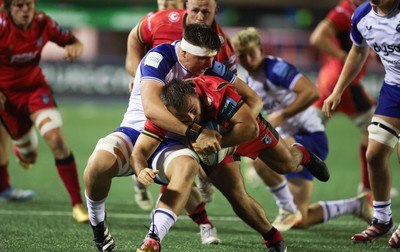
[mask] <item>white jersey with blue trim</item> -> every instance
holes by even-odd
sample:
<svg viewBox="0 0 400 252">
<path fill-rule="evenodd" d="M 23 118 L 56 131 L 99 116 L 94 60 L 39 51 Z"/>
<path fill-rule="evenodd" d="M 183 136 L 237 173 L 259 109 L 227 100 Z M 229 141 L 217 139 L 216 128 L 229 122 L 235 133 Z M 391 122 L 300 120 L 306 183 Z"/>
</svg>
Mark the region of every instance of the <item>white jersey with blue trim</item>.
<svg viewBox="0 0 400 252">
<path fill-rule="evenodd" d="M 263 110 L 267 115 L 273 112 L 281 110 L 286 107 L 294 101 L 297 95 L 292 89 L 302 74 L 298 72 L 294 66 L 276 57 L 268 56 L 264 58 L 263 67 L 254 75 L 248 75 L 246 79 L 249 86 L 261 97 L 263 104 Z M 319 131 L 324 131 L 324 127 L 315 110 L 311 106 L 305 110 L 284 121 L 279 127 L 275 128 L 283 138 L 294 135 L 300 132 L 307 132 L 311 133 Z"/>
<path fill-rule="evenodd" d="M 146 119 L 144 112 L 140 90 L 141 82 L 143 80 L 152 80 L 157 81 L 165 85 L 175 78 L 179 78 L 183 79 L 195 77 L 179 62 L 178 55 L 178 50 L 180 41 L 176 41 L 171 44 L 162 44 L 150 50 L 141 61 L 138 67 L 134 81 L 134 86 L 130 96 L 128 108 L 124 115 L 123 121 L 120 126 L 123 127 L 130 127 L 139 131 L 143 130 Z M 232 82 L 236 81 L 236 76 L 221 63 L 214 61 L 212 67 L 205 72 L 205 75 L 219 76 L 227 81 Z"/>
<path fill-rule="evenodd" d="M 396 0 L 395 8 L 386 16 L 381 16 L 375 12 L 369 2 L 365 2 L 357 8 L 353 15 L 352 20 L 351 38 L 354 44 L 360 47 L 367 46 L 371 47 L 380 57 L 385 69 L 385 83 L 392 85 L 400 85 L 400 0 Z"/>
</svg>

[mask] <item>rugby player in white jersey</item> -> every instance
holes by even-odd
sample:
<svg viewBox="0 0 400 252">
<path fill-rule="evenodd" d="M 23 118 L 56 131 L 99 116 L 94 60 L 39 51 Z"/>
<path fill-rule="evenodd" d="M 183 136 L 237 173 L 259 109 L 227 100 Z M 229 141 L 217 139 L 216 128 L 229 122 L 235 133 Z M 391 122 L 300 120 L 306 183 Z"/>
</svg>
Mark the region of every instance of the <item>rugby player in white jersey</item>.
<svg viewBox="0 0 400 252">
<path fill-rule="evenodd" d="M 192 36 L 196 38 L 194 46 L 186 40 L 169 44 L 163 44 L 151 50 L 141 62 L 136 75 L 134 87 L 130 97 L 129 106 L 120 127 L 114 132 L 99 140 L 95 149 L 89 159 L 84 174 L 86 196 L 91 225 L 94 233 L 96 246 L 104 251 L 113 251 L 115 243 L 108 230 L 105 218 L 105 201 L 110 189 L 112 178 L 120 176 L 128 176 L 134 174 L 129 164 L 129 159 L 138 135 L 143 128 L 146 117 L 151 119 L 155 124 L 179 135 L 186 136 L 196 141 L 193 146 L 197 152 L 208 154 L 220 150 L 219 138 L 221 137 L 218 132 L 205 129 L 200 134 L 199 127 L 189 127 L 178 120 L 168 112 L 159 97 L 160 91 L 163 85 L 173 78 L 185 78 L 202 75 L 214 75 L 219 76 L 228 81 L 234 83 L 236 89 L 245 99 L 246 104 L 252 109 L 252 115 L 256 118 L 262 106 L 260 98 L 243 81 L 238 78 L 221 63 L 212 60 L 222 45 L 217 33 L 209 26 L 202 24 L 190 24 L 185 29 L 184 35 L 190 26 Z M 189 157 L 197 154 L 186 148 L 181 153 L 184 161 L 175 158 L 170 162 L 171 170 L 175 164 L 181 170 L 183 164 L 191 170 L 197 170 L 199 165 L 195 158 Z M 171 211 L 166 211 L 172 216 L 177 216 Z"/>
<path fill-rule="evenodd" d="M 323 110 L 329 117 L 340 102 L 342 93 L 359 71 L 367 58 L 370 47 L 378 54 L 385 69 L 385 76 L 380 92 L 378 105 L 368 128 L 369 134 L 368 148 L 366 153 L 368 164 L 369 176 L 373 197 L 374 214 L 372 223 L 368 228 L 352 237 L 353 242 L 370 242 L 392 232 L 393 227 L 390 192 L 391 186 L 391 173 L 389 165 L 389 157 L 399 140 L 400 126 L 400 22 L 400 0 L 371 0 L 357 7 L 352 19 L 351 37 L 353 44 L 338 81 L 333 92 L 324 102 Z M 392 235 L 388 242 L 391 248 L 400 248 L 400 226 Z"/>
<path fill-rule="evenodd" d="M 312 104 L 317 100 L 320 94 L 316 86 L 304 75 L 297 70 L 294 66 L 282 59 L 268 55 L 264 56 L 258 31 L 252 27 L 239 31 L 232 40 L 239 62 L 247 71 L 245 79 L 249 86 L 259 94 L 263 102 L 264 113 L 268 116 L 268 120 L 276 129 L 281 136 L 288 144 L 299 143 L 306 147 L 324 161 L 328 154 L 328 143 L 323 124 Z M 300 172 L 289 174 L 282 176 L 273 171 L 258 157 L 254 162 L 254 166 L 257 172 L 273 194 L 279 208 L 279 214 L 272 225 L 281 232 L 291 229 L 294 225 L 298 228 L 307 228 L 313 225 L 325 222 L 337 217 L 348 214 L 359 217 L 369 223 L 372 218 L 372 210 L 369 193 L 364 193 L 355 198 L 332 201 L 321 201 L 310 205 L 313 188 L 313 177 L 307 167 Z"/>
</svg>

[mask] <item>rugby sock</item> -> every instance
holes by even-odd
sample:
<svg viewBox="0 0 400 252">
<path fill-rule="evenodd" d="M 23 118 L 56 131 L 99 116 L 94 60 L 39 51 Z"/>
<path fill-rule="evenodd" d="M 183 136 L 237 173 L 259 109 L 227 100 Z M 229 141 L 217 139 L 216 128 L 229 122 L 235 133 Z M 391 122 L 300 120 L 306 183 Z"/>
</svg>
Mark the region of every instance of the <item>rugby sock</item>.
<svg viewBox="0 0 400 252">
<path fill-rule="evenodd" d="M 2 192 L 10 188 L 11 187 L 10 182 L 8 170 L 8 161 L 6 164 L 2 165 L 0 165 L 0 192 Z"/>
<path fill-rule="evenodd" d="M 283 239 L 280 232 L 274 227 L 272 227 L 272 229 L 262 236 L 264 239 L 264 243 L 266 246 L 268 248 L 273 245 L 280 241 L 284 240 Z"/>
<path fill-rule="evenodd" d="M 303 154 L 303 156 L 300 164 L 303 165 L 307 165 L 310 161 L 310 154 L 308 150 L 302 145 L 297 143 L 298 144 L 292 145 L 296 148 L 300 150 Z"/>
<path fill-rule="evenodd" d="M 373 217 L 378 220 L 378 223 L 384 224 L 388 224 L 390 221 L 392 217 L 391 204 L 391 200 L 387 201 L 375 201 L 374 199 L 373 203 L 374 211 Z"/>
<path fill-rule="evenodd" d="M 77 169 L 74 157 L 72 153 L 70 153 L 72 154 L 68 157 L 64 159 L 57 159 L 55 160 L 57 169 L 60 176 L 69 194 L 71 201 L 71 205 L 73 206 L 77 204 L 81 204 L 83 202 L 81 197 L 80 194 L 80 188 L 78 176 Z"/>
<path fill-rule="evenodd" d="M 172 211 L 164 208 L 157 208 L 153 216 L 153 220 L 150 227 L 149 234 L 151 233 L 155 233 L 159 237 L 160 241 L 163 239 L 170 229 L 173 226 L 177 219 L 177 215 Z"/>
<path fill-rule="evenodd" d="M 360 201 L 356 198 L 353 198 L 349 199 L 333 201 L 319 201 L 318 204 L 322 207 L 323 211 L 323 218 L 324 218 L 323 222 L 326 222 L 332 219 L 342 215 L 349 214 L 358 214 L 360 211 Z"/>
<path fill-rule="evenodd" d="M 292 213 L 294 213 L 297 211 L 297 207 L 294 202 L 293 200 L 293 196 L 289 189 L 286 178 L 282 182 L 275 186 L 271 187 L 267 187 L 272 193 L 278 207 L 283 209 Z"/>
<path fill-rule="evenodd" d="M 367 189 L 369 190 L 371 189 L 369 179 L 369 175 L 366 157 L 366 153 L 367 149 L 366 146 L 362 146 L 361 144 L 359 152 L 361 165 L 361 177 L 363 189 Z"/>
<path fill-rule="evenodd" d="M 202 202 L 196 209 L 193 213 L 191 213 L 187 212 L 187 216 L 189 216 L 193 221 L 199 225 L 204 224 L 210 224 L 213 228 L 213 225 L 209 219 L 208 220 L 208 215 L 205 209 L 205 202 Z"/>
<path fill-rule="evenodd" d="M 85 195 L 87 206 L 89 218 L 90 222 L 92 226 L 97 226 L 100 222 L 104 221 L 105 217 L 105 202 L 106 198 L 103 199 L 98 201 L 94 201 L 90 199 L 89 198 L 86 193 L 86 191 L 85 190 Z"/>
</svg>

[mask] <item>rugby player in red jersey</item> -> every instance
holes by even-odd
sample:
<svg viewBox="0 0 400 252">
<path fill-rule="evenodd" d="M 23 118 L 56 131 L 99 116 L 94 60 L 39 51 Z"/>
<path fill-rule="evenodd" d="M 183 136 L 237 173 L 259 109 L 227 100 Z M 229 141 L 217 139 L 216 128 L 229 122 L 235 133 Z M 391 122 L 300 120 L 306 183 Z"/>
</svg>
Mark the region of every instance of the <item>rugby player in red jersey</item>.
<svg viewBox="0 0 400 252">
<path fill-rule="evenodd" d="M 76 60 L 83 52 L 83 45 L 69 30 L 59 26 L 53 19 L 42 12 L 36 12 L 36 0 L 4 0 L 4 11 L 0 13 L 0 90 L 3 97 L 0 109 L 0 119 L 12 139 L 15 153 L 21 162 L 27 165 L 35 163 L 38 155 L 38 139 L 34 127 L 35 126 L 53 153 L 57 170 L 69 194 L 72 207 L 72 216 L 78 222 L 88 222 L 88 215 L 83 206 L 76 164 L 73 154 L 68 146 L 61 130 L 62 122 L 61 114 L 58 110 L 50 87 L 39 65 L 42 50 L 46 43 L 51 41 L 64 48 L 64 58 L 71 62 Z"/>
<path fill-rule="evenodd" d="M 164 43 L 170 43 L 176 40 L 181 40 L 185 24 L 202 23 L 211 27 L 218 33 L 222 46 L 215 57 L 215 60 L 224 64 L 233 73 L 237 73 L 237 59 L 229 37 L 223 32 L 220 26 L 215 19 L 218 12 L 218 4 L 217 0 L 204 0 L 198 1 L 192 0 L 188 0 L 186 4 L 186 9 L 179 9 L 159 11 L 151 15 L 146 15 L 132 30 L 129 35 L 127 45 L 127 53 L 125 67 L 129 74 L 134 78 L 140 61 L 149 49 Z M 190 217 L 198 224 L 202 224 L 199 217 L 199 212 L 204 212 L 204 208 L 205 202 L 210 202 L 213 197 L 213 188 L 211 183 L 199 179 L 199 184 L 201 195 L 193 196 L 199 192 L 196 188 L 193 188 L 193 194 L 189 201 L 187 210 Z M 141 195 L 145 195 L 146 189 L 143 185 L 136 183 L 135 188 L 136 191 L 141 190 Z M 138 197 L 135 197 L 137 204 L 148 207 L 146 202 L 138 202 Z M 208 229 L 206 230 L 201 229 L 201 234 L 212 234 Z M 133 80 L 130 84 L 130 89 L 132 89 Z M 164 185 L 161 191 L 162 193 L 165 189 Z M 217 241 L 216 235 L 213 241 Z"/>
<path fill-rule="evenodd" d="M 10 176 L 8 170 L 8 166 L 9 162 L 8 158 L 9 154 L 9 137 L 5 129 L 1 123 L 0 125 L 0 202 L 15 201 L 19 201 L 19 202 L 31 200 L 35 196 L 35 192 L 31 190 L 25 190 L 17 188 L 12 187 L 10 181 Z M 0 91 L 0 107 L 2 107 L 6 98 Z M 4 1 L 0 0 L 0 12 L 4 11 L 3 10 L 3 2 Z"/>
</svg>

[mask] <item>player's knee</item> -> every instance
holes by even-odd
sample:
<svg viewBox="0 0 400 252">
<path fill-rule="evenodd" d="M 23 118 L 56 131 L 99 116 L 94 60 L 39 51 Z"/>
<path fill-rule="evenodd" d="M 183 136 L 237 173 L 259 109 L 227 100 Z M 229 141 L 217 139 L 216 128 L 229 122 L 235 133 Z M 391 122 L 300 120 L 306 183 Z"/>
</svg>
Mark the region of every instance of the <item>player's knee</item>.
<svg viewBox="0 0 400 252">
<path fill-rule="evenodd" d="M 51 108 L 49 109 L 45 109 L 36 117 L 35 124 L 41 135 L 44 137 L 46 133 L 55 129 L 63 127 L 62 126 L 62 120 L 60 112 L 55 108 Z"/>
<path fill-rule="evenodd" d="M 397 128 L 381 119 L 377 117 L 373 117 L 370 126 L 368 126 L 369 138 L 370 139 L 380 143 L 392 149 L 395 147 L 399 140 L 399 132 L 400 132 Z M 385 149 L 369 147 L 367 151 L 366 156 L 368 163 L 374 166 L 374 164 L 379 164 L 380 160 L 382 160 L 383 155 L 387 155 L 391 154 L 387 152 L 381 152 Z"/>
<path fill-rule="evenodd" d="M 395 127 L 383 120 L 377 117 L 373 117 L 371 121 L 371 124 L 368 126 L 369 138 L 387 146 L 393 149 L 398 142 L 399 140 L 399 133 L 400 131 Z"/>
<path fill-rule="evenodd" d="M 200 166 L 197 161 L 198 160 L 194 159 L 192 155 L 180 155 L 178 156 L 177 156 L 169 162 L 167 167 L 166 168 L 166 174 L 169 176 L 173 175 L 171 174 L 176 174 L 181 177 L 185 178 L 186 180 L 190 181 L 195 178 L 199 171 Z"/>
<path fill-rule="evenodd" d="M 115 176 L 126 176 L 132 174 L 132 170 L 129 163 L 131 154 L 133 147 L 131 141 L 128 136 L 119 132 L 115 132 L 99 140 L 91 157 L 88 163 L 89 168 L 94 169 L 99 172 L 110 172 L 115 173 Z"/>
</svg>

